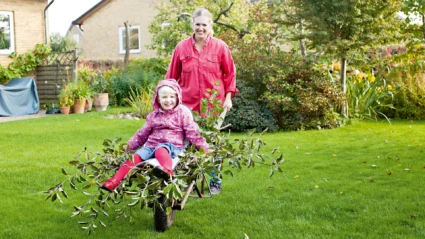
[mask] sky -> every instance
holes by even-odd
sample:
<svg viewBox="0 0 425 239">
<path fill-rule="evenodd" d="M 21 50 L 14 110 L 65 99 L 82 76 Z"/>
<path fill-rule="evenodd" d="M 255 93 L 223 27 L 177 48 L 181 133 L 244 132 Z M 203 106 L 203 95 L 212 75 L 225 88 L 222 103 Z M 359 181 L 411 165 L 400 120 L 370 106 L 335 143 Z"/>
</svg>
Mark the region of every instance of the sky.
<svg viewBox="0 0 425 239">
<path fill-rule="evenodd" d="M 65 35 L 71 24 L 75 20 L 102 0 L 55 0 L 48 9 L 49 25 L 50 34 L 55 32 L 59 32 L 63 36 Z M 49 3 L 53 1 L 49 0 Z"/>
</svg>

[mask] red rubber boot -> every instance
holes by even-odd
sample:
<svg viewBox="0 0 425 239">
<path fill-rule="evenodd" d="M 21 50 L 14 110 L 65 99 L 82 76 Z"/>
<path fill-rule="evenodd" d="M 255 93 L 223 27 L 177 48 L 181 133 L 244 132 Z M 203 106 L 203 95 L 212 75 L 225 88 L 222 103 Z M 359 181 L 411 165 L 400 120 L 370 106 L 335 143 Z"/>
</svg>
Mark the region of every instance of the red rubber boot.
<svg viewBox="0 0 425 239">
<path fill-rule="evenodd" d="M 122 180 L 133 167 L 139 163 L 143 161 L 143 160 L 139 155 L 135 154 L 133 156 L 133 160 L 128 160 L 123 163 L 120 167 L 116 174 L 111 178 L 109 179 L 104 183 L 103 184 L 101 188 L 111 192 L 116 189 Z"/>
<path fill-rule="evenodd" d="M 165 148 L 158 148 L 155 152 L 155 157 L 158 161 L 162 167 L 161 171 L 162 170 L 164 171 L 171 176 L 174 176 L 174 173 L 172 169 L 172 159 L 169 154 L 168 150 Z"/>
</svg>

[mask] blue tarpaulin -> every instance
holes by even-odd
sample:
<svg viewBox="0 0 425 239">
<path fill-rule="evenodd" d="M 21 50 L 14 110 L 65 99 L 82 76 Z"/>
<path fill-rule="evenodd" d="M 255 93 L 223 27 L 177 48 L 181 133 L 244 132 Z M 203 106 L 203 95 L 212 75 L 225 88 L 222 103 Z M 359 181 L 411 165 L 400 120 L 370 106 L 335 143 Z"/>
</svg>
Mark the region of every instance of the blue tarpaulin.
<svg viewBox="0 0 425 239">
<path fill-rule="evenodd" d="M 15 78 L 5 85 L 0 85 L 0 116 L 18 116 L 22 115 L 35 114 L 39 112 L 39 100 L 36 85 L 34 79 L 29 77 L 25 78 Z"/>
</svg>

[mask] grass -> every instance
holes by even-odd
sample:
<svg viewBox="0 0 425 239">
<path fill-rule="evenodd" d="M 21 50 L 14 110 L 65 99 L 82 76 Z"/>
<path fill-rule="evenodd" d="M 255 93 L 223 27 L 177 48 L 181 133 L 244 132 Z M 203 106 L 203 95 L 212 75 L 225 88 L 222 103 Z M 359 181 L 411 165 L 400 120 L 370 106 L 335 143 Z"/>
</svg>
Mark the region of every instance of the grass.
<svg viewBox="0 0 425 239">
<path fill-rule="evenodd" d="M 108 228 L 99 228 L 91 238 L 243 238 L 245 234 L 251 238 L 425 238 L 425 212 L 423 183 L 425 179 L 424 141 L 425 121 L 414 121 L 373 122 L 367 121 L 332 130 L 267 133 L 264 137 L 269 151 L 278 146 L 286 159 L 282 166 L 283 172 L 268 179 L 268 168 L 259 166 L 236 173 L 234 177 L 225 177 L 222 194 L 206 199 L 190 198 L 183 211 L 178 211 L 175 222 L 169 231 L 158 233 L 153 229 L 152 214 L 150 210 L 136 210 L 132 219 L 115 219 L 113 212 L 104 220 Z M 73 168 L 67 163 L 86 145 L 91 152 L 101 150 L 103 139 L 121 137 L 127 141 L 144 122 L 124 119 L 105 119 L 102 115 L 128 110 L 115 108 L 107 111 L 65 116 L 61 115 L 36 119 L 0 123 L 0 211 L 2 212 L 0 238 L 86 238 L 86 234 L 77 223 L 79 219 L 70 217 L 73 205 L 78 205 L 85 201 L 85 196 L 69 191 L 71 198 L 63 203 L 44 201 L 45 196 L 42 192 L 62 180 L 61 167 L 71 172 Z M 232 137 L 242 137 L 245 135 L 233 133 Z"/>
</svg>

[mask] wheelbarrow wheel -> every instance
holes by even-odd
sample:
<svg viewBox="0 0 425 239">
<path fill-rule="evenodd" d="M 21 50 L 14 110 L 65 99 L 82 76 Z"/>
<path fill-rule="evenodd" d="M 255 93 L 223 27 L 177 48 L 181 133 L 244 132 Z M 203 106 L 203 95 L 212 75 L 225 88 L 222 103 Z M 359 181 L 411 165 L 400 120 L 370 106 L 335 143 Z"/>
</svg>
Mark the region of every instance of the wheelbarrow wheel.
<svg viewBox="0 0 425 239">
<path fill-rule="evenodd" d="M 173 223 L 175 218 L 176 210 L 172 210 L 167 215 L 167 211 L 168 201 L 165 196 L 163 196 L 158 199 L 158 203 L 154 205 L 154 224 L 156 231 L 161 232 L 163 232 L 169 228 Z"/>
</svg>

